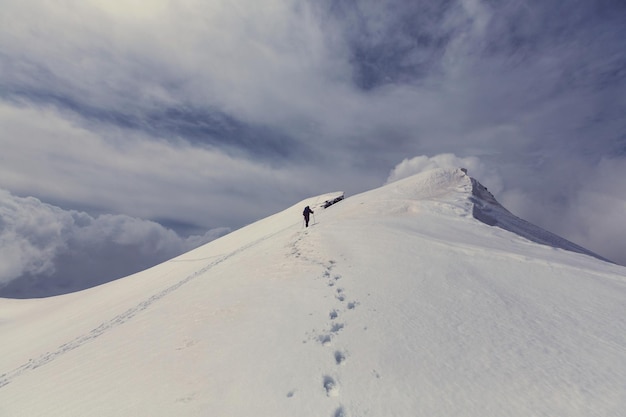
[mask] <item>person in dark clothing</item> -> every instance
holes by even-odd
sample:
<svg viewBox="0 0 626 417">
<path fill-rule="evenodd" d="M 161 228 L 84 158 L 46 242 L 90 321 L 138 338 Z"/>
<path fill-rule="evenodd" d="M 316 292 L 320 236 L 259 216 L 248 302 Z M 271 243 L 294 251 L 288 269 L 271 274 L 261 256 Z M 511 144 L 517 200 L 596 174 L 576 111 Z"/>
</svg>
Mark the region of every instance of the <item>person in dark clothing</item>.
<svg viewBox="0 0 626 417">
<path fill-rule="evenodd" d="M 305 218 L 305 223 L 306 227 L 308 227 L 310 215 L 311 213 L 315 213 L 311 210 L 309 206 L 306 206 L 303 212 L 304 220 Z"/>
</svg>

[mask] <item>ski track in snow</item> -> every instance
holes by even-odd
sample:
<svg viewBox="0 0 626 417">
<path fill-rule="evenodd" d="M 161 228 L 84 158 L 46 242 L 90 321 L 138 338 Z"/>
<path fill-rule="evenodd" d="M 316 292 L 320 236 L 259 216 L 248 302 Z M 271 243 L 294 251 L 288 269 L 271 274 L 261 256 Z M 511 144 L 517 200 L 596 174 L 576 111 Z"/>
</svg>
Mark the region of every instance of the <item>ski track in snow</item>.
<svg viewBox="0 0 626 417">
<path fill-rule="evenodd" d="M 127 322 L 159 300 L 172 293 L 184 285 L 204 274 L 212 268 L 258 244 L 292 227 L 292 225 L 262 237 L 239 248 L 223 256 L 217 255 L 218 258 L 174 284 L 151 296 L 133 307 L 105 322 L 88 332 L 77 337 L 69 342 L 61 345 L 55 350 L 47 352 L 34 359 L 30 359 L 19 367 L 11 371 L 0 374 L 0 389 L 9 384 L 20 376 L 29 371 L 34 370 L 51 362 L 63 355 L 80 347 L 89 342 L 94 340 L 111 330 Z M 172 260 L 171 262 L 181 262 L 181 260 Z M 191 261 L 197 261 L 197 259 Z"/>
</svg>

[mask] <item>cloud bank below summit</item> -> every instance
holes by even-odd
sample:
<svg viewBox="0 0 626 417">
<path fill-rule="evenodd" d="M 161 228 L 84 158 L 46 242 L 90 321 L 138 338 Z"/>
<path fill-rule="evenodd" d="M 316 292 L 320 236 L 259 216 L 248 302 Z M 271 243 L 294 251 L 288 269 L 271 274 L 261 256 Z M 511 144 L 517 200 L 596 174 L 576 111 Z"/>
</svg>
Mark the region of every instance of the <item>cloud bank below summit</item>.
<svg viewBox="0 0 626 417">
<path fill-rule="evenodd" d="M 228 229 L 214 229 L 202 235 L 196 235 L 184 238 L 156 223 L 123 215 L 101 215 L 95 218 L 83 212 L 67 211 L 32 198 L 21 198 L 0 189 L 0 248 L 0 295 L 7 297 L 43 297 L 88 288 L 137 272 L 215 239 L 227 233 Z"/>
</svg>

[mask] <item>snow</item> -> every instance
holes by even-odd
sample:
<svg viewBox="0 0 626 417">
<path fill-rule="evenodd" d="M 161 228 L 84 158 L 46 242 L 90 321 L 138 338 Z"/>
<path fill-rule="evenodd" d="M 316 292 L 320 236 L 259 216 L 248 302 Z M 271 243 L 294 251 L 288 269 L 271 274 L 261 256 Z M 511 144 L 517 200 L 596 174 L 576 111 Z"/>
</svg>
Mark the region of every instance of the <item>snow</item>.
<svg viewBox="0 0 626 417">
<path fill-rule="evenodd" d="M 309 199 L 146 271 L 85 291 L 44 299 L 17 300 L 0 299 L 0 416 L 330 416 L 622 416 L 626 407 L 626 268 L 596 258 L 582 248 L 517 219 L 477 190 L 477 184 L 461 170 L 435 169 L 344 200 L 324 210 L 321 204 L 342 194 L 332 193 Z M 303 228 L 301 209 L 308 204 L 316 211 L 309 228 Z M 494 227 L 474 217 L 481 210 L 509 228 Z M 539 245 L 537 235 L 551 237 Z"/>
</svg>

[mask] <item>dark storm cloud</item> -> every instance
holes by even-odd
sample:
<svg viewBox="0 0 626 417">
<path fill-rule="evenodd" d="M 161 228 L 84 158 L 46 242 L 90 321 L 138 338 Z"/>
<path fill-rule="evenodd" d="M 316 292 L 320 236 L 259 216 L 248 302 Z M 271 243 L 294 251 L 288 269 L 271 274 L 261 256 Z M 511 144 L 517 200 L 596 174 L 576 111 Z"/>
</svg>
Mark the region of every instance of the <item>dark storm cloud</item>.
<svg viewBox="0 0 626 417">
<path fill-rule="evenodd" d="M 622 38 L 625 3 L 617 1 L 584 2 L 526 1 L 412 1 L 394 0 L 385 2 L 344 0 L 323 3 L 323 16 L 332 20 L 342 31 L 350 47 L 354 78 L 357 85 L 367 90 L 389 83 L 410 83 L 439 75 L 445 68 L 446 53 L 457 48 L 465 54 L 462 65 L 470 67 L 484 59 L 496 58 L 510 68 L 526 64 L 560 47 L 567 48 L 555 58 L 573 60 L 564 64 L 561 83 L 554 85 L 555 89 L 575 83 L 609 84 L 622 79 L 624 70 L 623 43 Z M 590 71 L 584 70 L 587 64 L 577 60 L 579 56 L 588 54 L 602 59 L 592 64 L 601 67 Z"/>
<path fill-rule="evenodd" d="M 29 91 L 7 86 L 4 96 L 6 101 L 21 102 L 28 101 L 41 106 L 53 106 L 76 114 L 84 124 L 112 125 L 124 129 L 136 130 L 157 138 L 178 140 L 183 139 L 199 145 L 221 148 L 227 152 L 276 161 L 286 158 L 301 158 L 306 146 L 280 132 L 280 128 L 245 123 L 219 110 L 180 106 L 169 108 L 145 109 L 138 108 L 131 111 L 121 111 L 114 108 L 103 108 L 93 107 L 70 96 L 63 96 L 51 91 L 45 91 L 41 88 Z"/>
<path fill-rule="evenodd" d="M 405 83 L 426 77 L 432 72 L 441 58 L 442 52 L 453 37 L 454 27 L 443 27 L 445 18 L 450 9 L 454 5 L 454 1 L 416 1 L 412 2 L 400 1 L 377 2 L 369 1 L 358 2 L 347 0 L 342 1 L 322 2 L 322 13 L 325 19 L 331 19 L 342 31 L 351 51 L 350 62 L 353 69 L 353 82 L 362 89 L 368 90 L 390 83 Z"/>
</svg>

